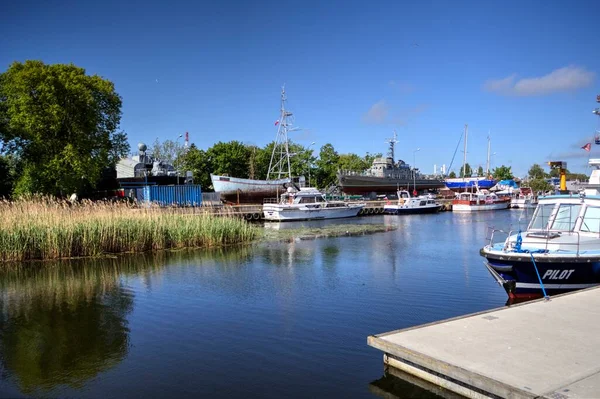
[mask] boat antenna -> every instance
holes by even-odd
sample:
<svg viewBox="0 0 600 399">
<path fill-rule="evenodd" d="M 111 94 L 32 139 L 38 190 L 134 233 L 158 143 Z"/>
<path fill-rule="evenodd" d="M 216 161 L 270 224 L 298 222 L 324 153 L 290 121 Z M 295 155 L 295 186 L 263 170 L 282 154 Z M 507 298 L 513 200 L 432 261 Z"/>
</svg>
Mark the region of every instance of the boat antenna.
<svg viewBox="0 0 600 399">
<path fill-rule="evenodd" d="M 488 138 L 487 136 L 488 142 L 487 156 L 486 175 L 486 179 L 488 178 L 490 170 L 490 152 L 491 148 L 490 139 L 490 131 L 488 131 Z"/>
<path fill-rule="evenodd" d="M 288 135 L 287 136 L 288 131 L 297 130 L 289 128 L 292 126 L 293 113 L 285 109 L 285 103 L 287 99 L 285 91 L 285 86 L 283 86 L 281 92 L 281 101 L 280 118 L 274 123 L 278 127 L 277 134 L 272 153 L 267 174 L 267 180 L 272 179 L 280 179 L 284 177 L 292 178 L 291 170 Z"/>
<path fill-rule="evenodd" d="M 396 130 L 393 131 L 394 135 L 393 138 L 390 138 L 386 139 L 386 142 L 389 143 L 389 150 L 388 154 L 390 158 L 391 156 L 392 162 L 393 165 L 395 163 L 395 159 L 394 148 L 396 143 L 398 143 Z"/>
<path fill-rule="evenodd" d="M 465 124 L 465 129 L 464 134 L 465 138 L 464 143 L 464 148 L 463 167 L 463 181 L 465 184 L 465 192 L 466 190 L 466 166 L 467 148 L 468 128 L 468 124 Z"/>
</svg>

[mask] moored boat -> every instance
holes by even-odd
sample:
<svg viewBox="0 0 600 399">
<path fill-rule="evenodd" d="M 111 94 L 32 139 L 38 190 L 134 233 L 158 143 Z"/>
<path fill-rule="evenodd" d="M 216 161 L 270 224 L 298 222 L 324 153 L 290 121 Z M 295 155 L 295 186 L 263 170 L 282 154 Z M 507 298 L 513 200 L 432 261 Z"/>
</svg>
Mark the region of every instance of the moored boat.
<svg viewBox="0 0 600 399">
<path fill-rule="evenodd" d="M 286 193 L 282 194 L 278 203 L 276 199 L 270 200 L 266 198 L 263 208 L 264 217 L 266 221 L 291 221 L 355 217 L 365 205 L 364 203 L 353 203 L 342 201 L 327 201 L 324 195 L 315 188 L 301 188 L 297 191 L 290 187 Z"/>
<path fill-rule="evenodd" d="M 542 297 L 544 290 L 550 295 L 593 286 L 600 284 L 600 169 L 600 159 L 592 159 L 588 162 L 597 169 L 592 171 L 587 188 L 578 195 L 569 194 L 541 197 L 532 219 L 525 232 L 511 231 L 503 242 L 494 242 L 494 237 L 501 231 L 493 230 L 489 244 L 483 247 L 480 252 L 485 259 L 485 265 L 495 279 L 506 291 L 510 298 Z"/>
<path fill-rule="evenodd" d="M 405 214 L 411 214 L 434 213 L 438 212 L 441 209 L 442 205 L 436 201 L 434 197 L 429 195 L 424 195 L 416 197 L 412 197 L 408 191 L 404 190 L 397 192 L 398 199 L 396 203 L 392 203 L 390 202 L 384 206 L 384 213 L 400 215 Z"/>
<path fill-rule="evenodd" d="M 413 186 L 417 191 L 445 188 L 445 184 L 443 180 L 433 177 L 426 176 L 420 173 L 414 166 L 412 167 L 401 160 L 395 161 L 395 144 L 398 143 L 396 131 L 394 137 L 386 141 L 389 143 L 389 149 L 387 157 L 374 158 L 371 168 L 363 172 L 338 171 L 337 175 L 338 179 L 338 183 L 342 191 L 347 194 L 367 195 L 378 194 L 390 194 L 395 193 L 398 187 L 404 187 Z"/>
<path fill-rule="evenodd" d="M 538 202 L 538 198 L 534 194 L 530 192 L 528 193 L 522 189 L 520 192 L 511 194 L 510 208 L 517 209 L 533 209 L 537 207 Z"/>
<path fill-rule="evenodd" d="M 452 212 L 463 212 L 486 211 L 493 210 L 508 209 L 510 202 L 510 198 L 502 198 L 493 193 L 487 193 L 479 191 L 473 193 L 467 192 L 457 193 L 456 198 L 452 202 Z"/>
</svg>

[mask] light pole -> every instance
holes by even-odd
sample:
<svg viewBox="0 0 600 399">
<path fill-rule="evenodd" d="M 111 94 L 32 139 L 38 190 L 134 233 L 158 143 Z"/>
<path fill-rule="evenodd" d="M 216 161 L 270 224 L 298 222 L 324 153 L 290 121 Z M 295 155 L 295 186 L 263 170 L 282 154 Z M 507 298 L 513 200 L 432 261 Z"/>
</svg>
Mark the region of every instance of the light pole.
<svg viewBox="0 0 600 399">
<path fill-rule="evenodd" d="M 415 160 L 415 156 L 416 152 L 420 151 L 420 148 L 416 148 L 418 149 L 413 150 L 413 186 L 414 184 L 413 190 L 413 194 L 416 195 L 415 193 L 416 191 L 416 171 Z"/>
<path fill-rule="evenodd" d="M 309 174 L 309 187 L 313 187 L 311 185 L 311 171 L 312 163 L 311 159 L 312 155 L 312 150 L 309 149 L 314 145 L 315 145 L 315 142 L 312 142 L 309 146 L 308 148 L 309 152 L 309 170 L 308 168 Z"/>
<path fill-rule="evenodd" d="M 175 149 L 176 153 L 177 165 L 176 171 L 177 175 L 177 185 L 179 185 L 179 169 L 180 161 L 181 160 L 177 159 L 179 157 L 178 152 L 179 154 L 178 147 L 178 140 L 184 135 L 180 134 L 177 138 L 175 142 Z"/>
</svg>

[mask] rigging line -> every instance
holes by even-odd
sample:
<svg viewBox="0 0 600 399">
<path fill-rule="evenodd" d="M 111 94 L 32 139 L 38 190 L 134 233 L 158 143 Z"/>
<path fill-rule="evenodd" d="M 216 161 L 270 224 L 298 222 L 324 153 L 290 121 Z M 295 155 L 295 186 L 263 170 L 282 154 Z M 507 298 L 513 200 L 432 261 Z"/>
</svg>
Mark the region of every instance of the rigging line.
<svg viewBox="0 0 600 399">
<path fill-rule="evenodd" d="M 461 135 L 458 142 L 456 147 L 450 164 L 444 177 L 447 177 L 451 168 L 461 141 L 464 134 L 464 132 L 461 132 Z"/>
<path fill-rule="evenodd" d="M 540 284 L 545 301 L 550 299 L 545 290 L 545 288 L 539 273 L 533 254 L 534 253 L 530 253 L 531 258 L 533 263 L 536 274 L 540 283 Z"/>
</svg>

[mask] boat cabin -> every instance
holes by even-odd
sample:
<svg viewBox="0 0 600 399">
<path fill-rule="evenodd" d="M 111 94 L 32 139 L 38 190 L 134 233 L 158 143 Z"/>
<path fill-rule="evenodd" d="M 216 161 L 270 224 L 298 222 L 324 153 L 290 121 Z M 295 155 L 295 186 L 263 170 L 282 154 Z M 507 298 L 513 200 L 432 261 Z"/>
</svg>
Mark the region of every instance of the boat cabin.
<svg viewBox="0 0 600 399">
<path fill-rule="evenodd" d="M 327 202 L 324 196 L 321 192 L 314 188 L 302 188 L 298 191 L 288 190 L 289 191 L 281 195 L 281 204 L 312 204 L 325 203 Z"/>
</svg>

